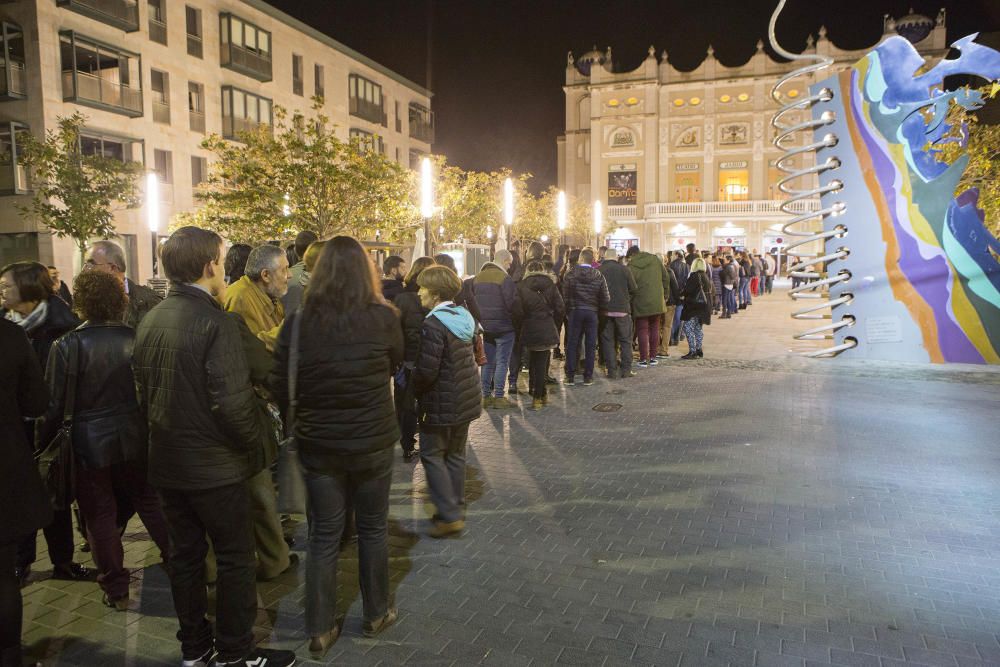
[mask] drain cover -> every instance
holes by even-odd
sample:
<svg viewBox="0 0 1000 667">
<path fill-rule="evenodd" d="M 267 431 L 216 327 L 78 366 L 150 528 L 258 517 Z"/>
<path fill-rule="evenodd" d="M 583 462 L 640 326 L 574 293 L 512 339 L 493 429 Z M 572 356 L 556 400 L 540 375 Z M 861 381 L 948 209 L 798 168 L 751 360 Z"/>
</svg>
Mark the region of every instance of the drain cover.
<svg viewBox="0 0 1000 667">
<path fill-rule="evenodd" d="M 593 411 L 602 412 L 614 412 L 619 410 L 622 408 L 622 404 L 612 403 L 601 403 L 596 405 L 592 409 Z"/>
</svg>

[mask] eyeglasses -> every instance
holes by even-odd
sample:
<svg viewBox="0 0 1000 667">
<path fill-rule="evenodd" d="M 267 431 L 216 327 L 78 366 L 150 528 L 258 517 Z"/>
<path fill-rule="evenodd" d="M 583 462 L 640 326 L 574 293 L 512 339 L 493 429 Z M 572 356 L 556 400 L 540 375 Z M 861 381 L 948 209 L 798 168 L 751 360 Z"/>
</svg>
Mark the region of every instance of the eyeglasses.
<svg viewBox="0 0 1000 667">
<path fill-rule="evenodd" d="M 100 266 L 108 266 L 112 267 L 117 268 L 117 264 L 105 262 L 104 263 L 98 262 L 92 259 L 88 259 L 84 261 L 83 269 L 88 270 L 93 269 Z"/>
</svg>

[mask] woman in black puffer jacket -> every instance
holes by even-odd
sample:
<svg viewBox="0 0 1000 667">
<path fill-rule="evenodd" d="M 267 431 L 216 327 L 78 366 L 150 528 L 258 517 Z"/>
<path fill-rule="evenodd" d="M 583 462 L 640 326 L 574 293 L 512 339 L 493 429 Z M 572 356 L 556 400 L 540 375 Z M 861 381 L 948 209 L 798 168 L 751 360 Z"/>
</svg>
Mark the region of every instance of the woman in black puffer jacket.
<svg viewBox="0 0 1000 667">
<path fill-rule="evenodd" d="M 336 575 L 340 541 L 345 522 L 345 500 L 350 497 L 355 511 L 358 535 L 360 585 L 364 604 L 363 635 L 373 637 L 396 620 L 397 611 L 389 606 L 387 522 L 394 444 L 400 438 L 389 380 L 403 359 L 404 347 L 402 329 L 396 309 L 384 301 L 375 268 L 363 247 L 351 237 L 337 236 L 327 243 L 311 276 L 302 310 L 287 317 L 278 339 L 270 382 L 272 393 L 284 410 L 289 403 L 288 360 L 296 319 L 300 316 L 297 412 L 294 428 L 307 487 L 309 536 L 306 566 L 306 629 L 311 638 L 310 651 L 315 659 L 323 657 L 340 633 L 336 621 Z"/>
<path fill-rule="evenodd" d="M 399 309 L 404 341 L 404 365 L 397 374 L 394 390 L 395 407 L 401 433 L 400 443 L 403 450 L 404 460 L 415 460 L 417 423 L 416 407 L 412 384 L 409 380 L 419 351 L 421 330 L 428 311 L 421 303 L 418 291 L 417 279 L 423 270 L 436 264 L 434 259 L 427 257 L 420 257 L 415 260 L 404 280 L 404 290 L 394 298 L 394 305 Z"/>
<path fill-rule="evenodd" d="M 433 527 L 429 533 L 432 537 L 441 537 L 461 531 L 464 527 L 465 451 L 470 423 L 481 415 L 481 393 L 478 367 L 476 363 L 473 348 L 476 325 L 473 317 L 465 308 L 456 306 L 452 301 L 462 288 L 461 279 L 447 267 L 427 268 L 418 279 L 421 302 L 431 311 L 425 320 L 421 335 L 420 351 L 412 379 L 418 400 L 421 429 L 421 457 L 432 500 L 437 510 Z"/>
<path fill-rule="evenodd" d="M 533 398 L 533 410 L 541 409 L 547 401 L 546 377 L 552 349 L 559 345 L 558 328 L 565 316 L 564 302 L 555 283 L 554 275 L 545 271 L 545 265 L 539 261 L 528 262 L 524 278 L 518 285 L 519 296 L 522 304 L 523 316 L 521 327 L 521 342 L 529 352 L 529 392 Z"/>
<path fill-rule="evenodd" d="M 702 345 L 703 341 L 703 333 L 702 326 L 711 324 L 712 304 L 712 297 L 713 293 L 711 281 L 706 272 L 707 267 L 704 258 L 698 257 L 692 263 L 689 275 L 683 291 L 683 308 L 681 317 L 689 347 L 689 352 L 681 359 L 693 359 L 703 357 Z"/>
</svg>

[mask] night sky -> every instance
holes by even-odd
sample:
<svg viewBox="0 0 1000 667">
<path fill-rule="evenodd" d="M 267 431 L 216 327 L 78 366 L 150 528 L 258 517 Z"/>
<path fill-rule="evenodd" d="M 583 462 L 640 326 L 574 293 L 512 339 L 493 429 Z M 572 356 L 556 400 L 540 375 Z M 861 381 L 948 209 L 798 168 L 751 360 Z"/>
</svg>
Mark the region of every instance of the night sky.
<svg viewBox="0 0 1000 667">
<path fill-rule="evenodd" d="M 632 70 L 642 62 L 651 43 L 658 54 L 666 48 L 675 67 L 686 70 L 696 68 L 711 43 L 719 60 L 728 66 L 743 64 L 754 52 L 757 39 L 766 39 L 767 24 L 777 0 L 696 0 L 692 2 L 623 0 L 582 1 L 520 0 L 270 0 L 272 4 L 434 92 L 437 133 L 433 150 L 465 169 L 490 170 L 506 166 L 518 173 L 533 173 L 532 189 L 539 191 L 556 182 L 556 137 L 564 132 L 564 81 L 567 50 L 578 56 L 596 44 L 602 51 L 611 45 L 616 69 Z M 876 43 L 882 32 L 882 16 L 887 13 L 900 18 L 911 8 L 934 19 L 940 6 L 947 10 L 948 42 L 968 33 L 1000 30 L 1000 3 L 996 0 L 789 0 L 778 26 L 779 41 L 793 52 L 804 48 L 807 36 L 824 24 L 833 43 L 844 48 L 862 48 Z"/>
</svg>

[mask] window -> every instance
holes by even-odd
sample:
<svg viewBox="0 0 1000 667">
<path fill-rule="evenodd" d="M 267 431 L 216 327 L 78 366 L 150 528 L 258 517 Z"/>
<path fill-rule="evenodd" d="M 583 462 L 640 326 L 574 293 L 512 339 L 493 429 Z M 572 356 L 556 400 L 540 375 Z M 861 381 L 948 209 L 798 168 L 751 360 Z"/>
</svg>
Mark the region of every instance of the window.
<svg viewBox="0 0 1000 667">
<path fill-rule="evenodd" d="M 325 74 L 323 65 L 319 64 L 314 64 L 314 95 L 321 98 L 325 97 L 325 87 L 324 74 Z"/>
<path fill-rule="evenodd" d="M 0 100 L 24 99 L 26 95 L 26 82 L 24 36 L 19 26 L 11 23 L 3 22 L 0 26 L 0 37 L 3 41 L 0 53 L 2 72 L 0 79 Z"/>
<path fill-rule="evenodd" d="M 39 260 L 38 233 L 34 232 L 27 233 L 8 233 L 0 234 L 0 266 L 4 266 L 17 261 L 35 261 Z"/>
<path fill-rule="evenodd" d="M 162 184 L 172 184 L 172 153 L 166 150 L 154 149 L 154 165 L 153 169 Z"/>
<path fill-rule="evenodd" d="M 232 14 L 220 14 L 220 62 L 222 66 L 263 82 L 272 81 L 271 40 L 271 33 Z"/>
<path fill-rule="evenodd" d="M 382 137 L 358 128 L 351 128 L 349 132 L 349 136 L 351 140 L 357 140 L 360 148 L 376 152 L 383 155 L 385 154 L 385 149 Z"/>
<path fill-rule="evenodd" d="M 169 86 L 169 74 L 158 70 L 151 70 L 151 86 L 153 110 L 153 120 L 159 123 L 170 124 Z"/>
<path fill-rule="evenodd" d="M 207 162 L 206 158 L 198 156 L 191 156 L 191 165 L 192 187 L 197 187 L 206 181 L 208 176 L 207 167 Z"/>
<path fill-rule="evenodd" d="M 30 189 L 28 181 L 27 172 L 20 159 L 18 149 L 19 134 L 28 130 L 26 125 L 14 122 L 5 122 L 0 125 L 0 195 L 26 194 Z"/>
<path fill-rule="evenodd" d="M 185 6 L 186 20 L 187 52 L 190 55 L 199 58 L 203 58 L 203 38 L 202 15 L 201 10 L 190 6 Z"/>
<path fill-rule="evenodd" d="M 204 84 L 189 81 L 188 89 L 189 119 L 190 129 L 196 132 L 205 133 L 205 127 Z"/>
<path fill-rule="evenodd" d="M 422 105 L 415 103 L 410 103 L 408 108 L 409 124 L 409 136 L 422 142 L 432 143 L 434 139 L 433 115 L 431 111 Z"/>
<path fill-rule="evenodd" d="M 679 202 L 697 202 L 701 201 L 701 174 L 697 171 L 689 171 L 675 174 L 675 192 L 674 201 Z"/>
<path fill-rule="evenodd" d="M 139 31 L 138 0 L 57 0 L 57 5 L 64 7 L 93 19 L 128 32 Z"/>
<path fill-rule="evenodd" d="M 254 131 L 261 125 L 271 127 L 273 118 L 272 111 L 272 101 L 237 88 L 227 86 L 222 88 L 223 137 L 227 139 L 238 140 L 242 133 Z"/>
<path fill-rule="evenodd" d="M 386 125 L 386 116 L 383 105 L 382 87 L 374 82 L 358 75 L 351 74 L 349 78 L 349 104 L 350 114 L 376 124 Z"/>
<path fill-rule="evenodd" d="M 719 187 L 720 195 L 719 200 L 728 202 L 737 201 L 744 201 L 749 199 L 749 182 L 748 171 L 745 169 L 719 169 Z"/>
<path fill-rule="evenodd" d="M 302 56 L 297 54 L 292 54 L 292 80 L 293 94 L 300 96 L 304 94 L 304 66 Z"/>
<path fill-rule="evenodd" d="M 85 37 L 72 31 L 60 32 L 60 46 L 62 69 L 63 100 L 119 113 L 132 117 L 143 116 L 143 106 L 139 55 L 118 49 Z"/>
<path fill-rule="evenodd" d="M 147 0 L 148 12 L 148 28 L 150 40 L 167 46 L 167 32 L 165 8 L 165 2 L 168 0 Z"/>
<path fill-rule="evenodd" d="M 409 149 L 409 165 L 411 169 L 418 169 L 420 166 L 420 162 L 425 155 L 426 154 L 422 151 L 414 149 Z"/>
<path fill-rule="evenodd" d="M 106 134 L 98 133 L 88 130 L 82 130 L 80 140 L 81 153 L 85 155 L 92 155 L 101 156 L 127 163 L 142 161 L 142 141 Z M 138 160 L 135 155 L 137 146 L 140 154 Z"/>
</svg>

